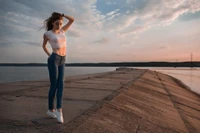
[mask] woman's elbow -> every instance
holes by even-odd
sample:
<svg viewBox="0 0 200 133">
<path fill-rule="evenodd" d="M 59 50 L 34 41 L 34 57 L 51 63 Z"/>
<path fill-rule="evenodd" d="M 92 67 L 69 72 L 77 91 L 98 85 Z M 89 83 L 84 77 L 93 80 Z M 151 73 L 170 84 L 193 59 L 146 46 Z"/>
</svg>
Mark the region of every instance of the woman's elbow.
<svg viewBox="0 0 200 133">
<path fill-rule="evenodd" d="M 71 22 L 74 22 L 74 18 L 71 18 Z"/>
<path fill-rule="evenodd" d="M 46 45 L 43 45 L 42 48 L 45 49 L 46 49 Z"/>
</svg>

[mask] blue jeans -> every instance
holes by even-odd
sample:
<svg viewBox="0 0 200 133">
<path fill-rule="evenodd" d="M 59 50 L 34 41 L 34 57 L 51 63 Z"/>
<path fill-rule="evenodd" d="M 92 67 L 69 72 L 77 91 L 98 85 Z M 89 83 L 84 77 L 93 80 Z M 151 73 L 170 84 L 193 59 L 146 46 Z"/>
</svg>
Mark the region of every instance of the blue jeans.
<svg viewBox="0 0 200 133">
<path fill-rule="evenodd" d="M 53 53 L 49 56 L 48 61 L 48 67 L 50 83 L 50 87 L 48 95 L 48 106 L 49 110 L 53 110 L 54 108 L 54 101 L 55 95 L 56 93 L 57 105 L 57 109 L 63 108 L 62 107 L 62 99 L 64 84 L 64 78 L 65 64 L 66 56 L 61 56 L 55 53 Z"/>
</svg>

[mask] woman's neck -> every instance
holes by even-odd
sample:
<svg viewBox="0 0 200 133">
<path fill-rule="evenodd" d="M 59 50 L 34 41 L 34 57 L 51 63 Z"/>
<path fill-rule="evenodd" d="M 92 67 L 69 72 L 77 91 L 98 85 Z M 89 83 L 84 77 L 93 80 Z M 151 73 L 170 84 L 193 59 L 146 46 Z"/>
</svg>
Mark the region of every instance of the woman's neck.
<svg viewBox="0 0 200 133">
<path fill-rule="evenodd" d="M 60 32 L 59 30 L 53 29 L 52 30 L 53 32 L 57 34 L 61 33 Z"/>
</svg>

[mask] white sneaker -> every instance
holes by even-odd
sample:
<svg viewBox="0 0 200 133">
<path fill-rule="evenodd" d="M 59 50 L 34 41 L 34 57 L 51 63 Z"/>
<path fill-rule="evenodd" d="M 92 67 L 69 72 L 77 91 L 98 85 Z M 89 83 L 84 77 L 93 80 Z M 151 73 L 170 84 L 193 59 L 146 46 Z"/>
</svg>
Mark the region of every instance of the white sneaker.
<svg viewBox="0 0 200 133">
<path fill-rule="evenodd" d="M 63 113 L 56 110 L 55 113 L 55 114 L 57 117 L 58 122 L 63 123 L 64 123 L 63 114 Z"/>
<path fill-rule="evenodd" d="M 47 115 L 51 116 L 53 118 L 57 118 L 56 114 L 54 113 L 56 112 L 51 112 L 49 109 L 47 112 Z"/>
</svg>

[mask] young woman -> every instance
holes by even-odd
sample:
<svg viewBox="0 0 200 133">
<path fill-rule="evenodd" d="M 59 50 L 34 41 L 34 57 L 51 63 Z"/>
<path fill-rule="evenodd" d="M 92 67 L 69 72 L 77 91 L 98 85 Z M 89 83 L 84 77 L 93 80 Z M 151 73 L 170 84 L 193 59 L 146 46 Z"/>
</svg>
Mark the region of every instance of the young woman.
<svg viewBox="0 0 200 133">
<path fill-rule="evenodd" d="M 43 49 L 48 56 L 48 68 L 50 83 L 50 88 L 48 94 L 48 109 L 47 114 L 53 118 L 57 118 L 58 122 L 62 123 L 64 122 L 62 110 L 62 100 L 64 84 L 64 75 L 66 56 L 66 37 L 65 33 L 69 28 L 74 21 L 74 18 L 71 17 L 64 14 L 53 12 L 51 16 L 47 19 L 44 21 L 45 25 L 46 31 L 43 36 Z M 52 48 L 52 52 L 51 54 L 49 53 L 47 48 L 46 47 L 47 42 L 49 42 Z M 68 23 L 63 26 L 63 18 L 69 19 Z M 56 94 L 57 106 L 55 110 L 54 108 L 54 100 Z"/>
</svg>

